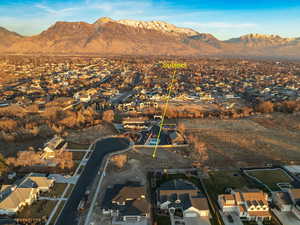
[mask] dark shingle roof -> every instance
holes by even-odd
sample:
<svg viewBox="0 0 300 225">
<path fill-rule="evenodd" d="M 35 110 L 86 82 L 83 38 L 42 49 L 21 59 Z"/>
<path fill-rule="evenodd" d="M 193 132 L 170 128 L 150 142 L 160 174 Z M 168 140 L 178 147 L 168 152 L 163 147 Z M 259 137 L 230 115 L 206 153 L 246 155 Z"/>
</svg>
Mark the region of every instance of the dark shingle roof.
<svg viewBox="0 0 300 225">
<path fill-rule="evenodd" d="M 120 215 L 122 216 L 129 215 L 144 215 L 148 213 L 149 213 L 149 204 L 147 200 L 145 198 L 145 187 L 139 185 L 135 183 L 128 183 L 126 184 L 117 184 L 107 190 L 101 207 L 105 209 L 109 209 L 118 210 Z M 118 205 L 117 203 L 113 203 L 113 201 L 121 203 L 125 202 L 125 205 Z"/>
<path fill-rule="evenodd" d="M 208 205 L 207 200 L 204 194 L 201 193 L 194 185 L 187 181 L 180 179 L 176 179 L 163 183 L 161 186 L 158 190 L 158 199 L 160 203 L 162 203 L 168 201 L 171 203 L 167 207 L 181 208 L 185 210 L 193 206 L 194 207 L 200 210 L 208 210 Z"/>
</svg>

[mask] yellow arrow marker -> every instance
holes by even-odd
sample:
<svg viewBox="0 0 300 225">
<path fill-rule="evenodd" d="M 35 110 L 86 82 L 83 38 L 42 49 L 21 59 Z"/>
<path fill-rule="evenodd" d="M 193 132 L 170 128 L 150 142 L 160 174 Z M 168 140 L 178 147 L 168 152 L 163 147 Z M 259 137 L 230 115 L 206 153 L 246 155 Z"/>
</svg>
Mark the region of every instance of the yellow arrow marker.
<svg viewBox="0 0 300 225">
<path fill-rule="evenodd" d="M 157 151 L 158 146 L 161 134 L 162 128 L 164 121 L 166 113 L 168 106 L 169 101 L 171 93 L 173 88 L 173 84 L 175 80 L 176 69 L 175 69 L 172 76 L 172 80 L 170 86 L 169 85 L 169 90 L 166 101 L 163 113 L 162 119 L 160 125 L 160 127 L 158 135 L 156 142 L 155 148 L 153 153 L 152 156 L 154 158 L 156 157 Z"/>
</svg>

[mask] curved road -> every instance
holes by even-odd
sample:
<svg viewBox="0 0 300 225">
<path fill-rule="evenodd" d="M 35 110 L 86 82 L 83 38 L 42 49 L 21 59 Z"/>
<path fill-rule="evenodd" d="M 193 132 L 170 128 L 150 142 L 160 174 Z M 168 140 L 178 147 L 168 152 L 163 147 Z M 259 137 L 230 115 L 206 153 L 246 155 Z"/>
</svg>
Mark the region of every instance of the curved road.
<svg viewBox="0 0 300 225">
<path fill-rule="evenodd" d="M 77 208 L 80 202 L 83 198 L 86 190 L 89 185 L 91 185 L 97 175 L 98 171 L 100 168 L 103 160 L 106 154 L 118 151 L 125 149 L 129 147 L 129 140 L 125 138 L 110 137 L 112 138 L 107 138 L 96 142 L 96 146 L 90 157 L 75 186 L 71 195 L 68 200 L 59 217 L 55 225 L 72 225 L 77 224 L 76 217 L 77 219 Z"/>
</svg>

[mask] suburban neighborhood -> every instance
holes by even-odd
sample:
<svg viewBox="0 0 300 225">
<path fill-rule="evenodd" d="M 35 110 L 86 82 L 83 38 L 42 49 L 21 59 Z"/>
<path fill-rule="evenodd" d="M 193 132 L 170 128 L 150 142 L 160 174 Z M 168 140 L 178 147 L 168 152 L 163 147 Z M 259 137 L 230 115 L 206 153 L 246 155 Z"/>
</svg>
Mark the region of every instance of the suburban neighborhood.
<svg viewBox="0 0 300 225">
<path fill-rule="evenodd" d="M 1 151 L 0 224 L 64 225 L 69 224 L 92 225 L 293 225 L 300 224 L 300 191 L 299 124 L 300 68 L 297 62 L 246 59 L 214 58 L 186 59 L 184 67 L 176 69 L 176 78 L 170 87 L 171 68 L 163 68 L 164 60 L 148 57 L 138 59 L 123 57 L 51 57 L 29 58 L 25 61 L 6 56 L 1 58 L 2 73 L 9 75 L 0 85 L 0 144 L 7 150 Z"/>
</svg>

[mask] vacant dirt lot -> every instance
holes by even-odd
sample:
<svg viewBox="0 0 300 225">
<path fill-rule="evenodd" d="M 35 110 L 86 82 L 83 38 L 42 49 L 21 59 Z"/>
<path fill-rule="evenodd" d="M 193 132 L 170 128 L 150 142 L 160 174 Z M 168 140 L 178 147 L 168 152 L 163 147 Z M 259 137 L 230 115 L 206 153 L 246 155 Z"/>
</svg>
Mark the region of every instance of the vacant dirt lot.
<svg viewBox="0 0 300 225">
<path fill-rule="evenodd" d="M 99 124 L 99 125 L 84 129 L 76 131 L 71 132 L 68 136 L 67 139 L 67 141 L 74 143 L 85 144 L 90 144 L 95 140 L 100 137 L 117 134 L 117 133 L 113 127 L 112 126 L 112 125 L 105 123 L 101 124 Z"/>
<path fill-rule="evenodd" d="M 92 127 L 80 130 L 68 130 L 69 135 L 65 138 L 69 143 L 69 148 L 88 148 L 89 144 L 93 142 L 96 139 L 108 135 L 112 135 L 117 134 L 116 130 L 114 129 L 112 125 L 105 123 Z M 37 150 L 39 148 L 43 148 L 44 143 L 53 136 L 49 136 L 48 138 L 42 137 L 38 137 L 28 140 L 13 142 L 8 143 L 0 140 L 0 153 L 4 155 L 5 157 L 14 156 L 20 151 L 27 150 L 30 146 Z M 78 145 L 78 147 L 75 146 Z"/>
<path fill-rule="evenodd" d="M 271 115 L 257 116 L 245 119 L 232 120 L 192 119 L 179 121 L 184 123 L 186 127 L 187 133 L 193 133 L 200 137 L 201 140 L 207 144 L 209 155 L 207 165 L 214 167 L 227 167 L 256 166 L 263 165 L 267 163 L 283 163 L 287 164 L 300 163 L 300 119 L 299 115 L 275 113 Z"/>
<path fill-rule="evenodd" d="M 136 149 L 126 153 L 128 157 L 128 161 L 123 168 L 119 169 L 111 162 L 108 166 L 107 171 L 101 187 L 102 190 L 105 190 L 109 187 L 111 187 L 115 184 L 123 184 L 129 181 L 134 182 L 138 182 L 142 184 L 142 185 L 146 185 L 147 179 L 146 181 L 147 170 L 155 168 L 184 168 L 191 167 L 191 162 L 189 159 L 185 159 L 178 154 L 175 153 L 173 149 L 158 149 L 156 159 L 152 158 L 153 149 L 146 148 L 144 149 Z M 102 215 L 101 206 L 105 192 L 104 191 L 97 195 L 98 199 L 93 212 L 93 221 L 97 225 L 99 224 L 104 225 L 111 225 L 111 218 L 107 216 Z"/>
</svg>

